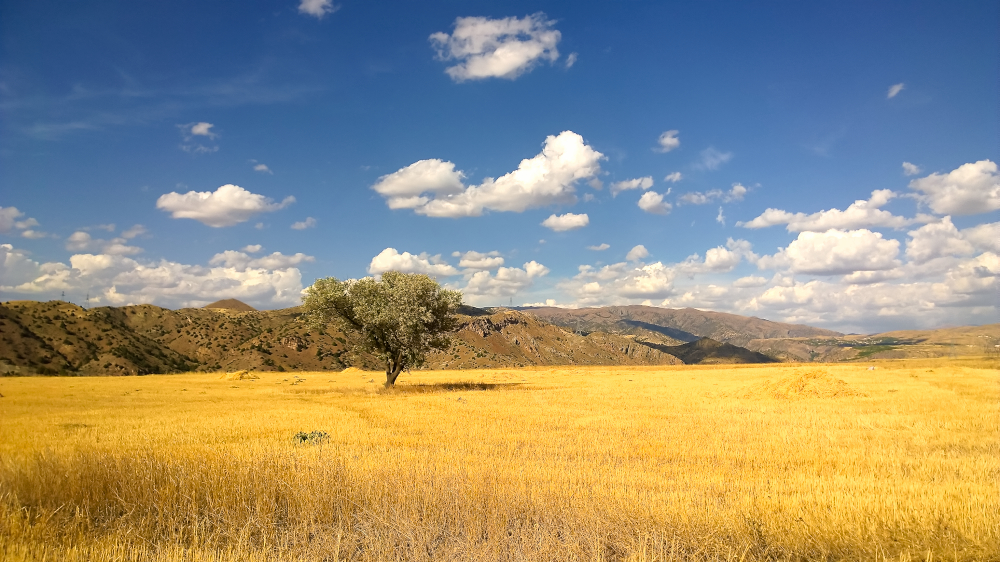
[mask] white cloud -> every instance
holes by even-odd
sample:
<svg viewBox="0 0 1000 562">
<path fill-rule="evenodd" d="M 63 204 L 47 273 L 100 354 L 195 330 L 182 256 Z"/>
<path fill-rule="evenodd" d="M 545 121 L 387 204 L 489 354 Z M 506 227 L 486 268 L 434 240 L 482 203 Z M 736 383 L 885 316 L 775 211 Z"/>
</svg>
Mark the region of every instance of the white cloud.
<svg viewBox="0 0 1000 562">
<path fill-rule="evenodd" d="M 925 225 L 918 229 L 909 232 L 910 239 L 908 240 L 905 252 L 910 261 L 918 264 L 926 262 L 935 258 L 971 254 L 974 250 L 973 245 L 964 239 L 962 235 L 953 224 L 950 217 L 945 216 L 941 221 Z"/>
<path fill-rule="evenodd" d="M 140 224 L 135 224 L 130 228 L 125 230 L 121 233 L 121 237 L 127 239 L 131 239 L 147 234 L 148 230 L 144 226 Z M 112 226 L 110 231 L 114 231 L 114 225 L 109 225 Z"/>
<path fill-rule="evenodd" d="M 680 131 L 676 130 L 670 130 L 661 134 L 658 139 L 658 147 L 653 150 L 664 153 L 674 150 L 680 146 L 680 141 L 678 137 Z"/>
<path fill-rule="evenodd" d="M 738 201 L 742 201 L 748 191 L 746 187 L 739 183 L 734 183 L 730 191 L 726 193 L 724 200 L 726 202 Z"/>
<path fill-rule="evenodd" d="M 873 191 L 869 200 L 857 200 L 845 210 L 832 209 L 807 215 L 803 213 L 791 213 L 777 209 L 769 208 L 756 218 L 748 222 L 738 222 L 737 226 L 753 229 L 763 228 L 786 223 L 788 232 L 801 232 L 805 231 L 822 232 L 832 229 L 844 230 L 869 227 L 887 227 L 899 229 L 917 222 L 926 222 L 933 218 L 923 215 L 911 220 L 880 209 L 897 194 L 888 189 Z"/>
<path fill-rule="evenodd" d="M 91 304 L 120 306 L 129 304 L 150 303 L 169 308 L 196 307 L 224 298 L 235 298 L 260 308 L 293 306 L 300 302 L 302 288 L 301 275 L 297 268 L 281 268 L 272 270 L 239 264 L 240 267 L 188 265 L 165 260 L 143 263 L 121 255 L 98 254 L 76 254 L 71 257 L 69 265 L 57 262 L 37 264 L 9 245 L 0 245 L 0 291 L 42 300 L 59 297 L 62 291 L 79 302 L 89 292 Z"/>
<path fill-rule="evenodd" d="M 457 269 L 441 260 L 440 255 L 431 256 L 426 253 L 415 255 L 408 252 L 399 253 L 395 248 L 387 248 L 371 260 L 368 270 L 369 274 L 378 275 L 388 271 L 398 271 L 406 273 L 419 273 L 434 276 L 452 276 L 460 273 Z"/>
<path fill-rule="evenodd" d="M 922 171 L 920 167 L 909 162 L 903 161 L 902 166 L 904 175 L 909 176 L 918 174 Z"/>
<path fill-rule="evenodd" d="M 305 220 L 296 222 L 292 224 L 290 228 L 296 230 L 303 230 L 315 227 L 317 223 L 316 219 L 312 217 L 307 217 Z"/>
<path fill-rule="evenodd" d="M 923 178 L 915 179 L 909 183 L 909 187 L 920 192 L 919 199 L 928 204 L 935 213 L 951 215 L 969 215 L 989 212 L 1000 209 L 1000 176 L 997 171 L 997 165 L 988 159 L 972 163 L 967 163 L 946 174 L 935 173 Z"/>
<path fill-rule="evenodd" d="M 645 177 L 632 179 L 612 183 L 610 187 L 610 192 L 614 198 L 619 193 L 626 190 L 641 189 L 645 190 L 651 188 L 654 184 L 653 179 L 650 175 Z"/>
<path fill-rule="evenodd" d="M 210 130 L 215 126 L 213 124 L 205 122 L 199 122 L 197 123 L 189 124 L 187 133 L 189 137 L 198 136 L 204 136 L 214 140 L 218 135 Z"/>
<path fill-rule="evenodd" d="M 494 251 L 483 253 L 473 251 L 469 251 L 464 253 L 458 252 L 454 252 L 452 255 L 460 258 L 459 267 L 466 269 L 477 270 L 488 270 L 495 269 L 504 265 L 505 261 L 499 254 L 499 252 Z"/>
<path fill-rule="evenodd" d="M 406 208 L 415 208 L 425 205 L 430 199 L 420 195 L 427 193 L 442 196 L 461 194 L 465 188 L 462 181 L 464 177 L 463 173 L 455 170 L 455 164 L 437 159 L 429 159 L 416 162 L 393 173 L 382 176 L 371 188 L 387 199 L 387 204 L 391 209 Z"/>
<path fill-rule="evenodd" d="M 552 28 L 555 22 L 546 19 L 545 14 L 537 13 L 523 18 L 511 17 L 499 19 L 491 19 L 483 17 L 460 17 L 455 20 L 454 29 L 451 35 L 441 32 L 433 33 L 429 39 L 436 50 L 438 59 L 446 61 L 455 60 L 457 64 L 446 69 L 446 73 L 457 82 L 495 77 L 513 79 L 530 70 L 541 61 L 555 62 L 559 57 L 557 45 L 561 38 L 560 32 Z"/>
<path fill-rule="evenodd" d="M 713 147 L 708 147 L 700 153 L 700 160 L 694 164 L 694 168 L 705 170 L 713 170 L 717 169 L 723 164 L 732 159 L 733 152 L 721 152 Z"/>
<path fill-rule="evenodd" d="M 682 195 L 678 198 L 682 203 L 697 205 L 707 204 L 722 197 L 722 191 L 717 189 L 706 192 L 690 192 Z"/>
<path fill-rule="evenodd" d="M 254 258 L 243 252 L 229 250 L 224 252 L 217 254 L 210 259 L 209 264 L 215 266 L 222 266 L 242 271 L 248 268 L 265 269 L 285 269 L 306 262 L 315 262 L 315 257 L 300 253 L 292 255 L 286 255 L 276 252 L 258 258 Z"/>
<path fill-rule="evenodd" d="M 185 194 L 173 192 L 160 196 L 157 201 L 157 208 L 171 213 L 172 218 L 187 218 L 196 220 L 212 227 L 232 226 L 245 221 L 258 213 L 278 211 L 296 201 L 292 196 L 287 197 L 279 204 L 262 195 L 252 193 L 236 185 L 227 184 L 220 187 L 214 192 L 200 192 L 190 191 Z"/>
<path fill-rule="evenodd" d="M 589 246 L 585 247 L 589 250 L 596 251 L 602 251 L 606 250 L 610 248 L 610 245 L 606 243 L 603 243 L 599 245 Z"/>
<path fill-rule="evenodd" d="M 674 271 L 660 262 L 645 265 L 640 262 L 632 265 L 620 263 L 605 266 L 599 269 L 588 266 L 580 266 L 580 273 L 571 280 L 561 283 L 560 286 L 575 297 L 580 303 L 585 305 L 619 302 L 626 302 L 630 299 L 665 298 L 673 292 Z"/>
<path fill-rule="evenodd" d="M 732 271 L 744 259 L 751 263 L 757 263 L 758 257 L 752 250 L 752 244 L 745 240 L 728 238 L 726 246 L 720 246 L 707 250 L 703 262 L 698 254 L 691 255 L 683 262 L 675 266 L 678 270 L 689 275 L 701 273 L 719 273 Z"/>
<path fill-rule="evenodd" d="M 107 224 L 100 224 L 93 227 L 93 229 L 99 230 L 103 230 L 109 232 L 114 232 L 117 226 L 113 223 L 109 223 Z"/>
<path fill-rule="evenodd" d="M 896 259 L 899 253 L 899 242 L 894 239 L 883 239 L 882 234 L 864 229 L 847 231 L 839 230 L 830 230 L 821 233 L 813 232 L 801 232 L 794 241 L 774 255 L 761 257 L 757 263 L 759 267 L 770 269 L 786 269 L 798 273 L 824 275 L 847 274 L 859 271 L 874 271 L 891 269 L 899 266 L 900 262 Z"/>
<path fill-rule="evenodd" d="M 640 198 L 637 203 L 639 208 L 648 213 L 665 215 L 671 211 L 672 205 L 668 202 L 663 201 L 665 195 L 652 191 L 646 191 Z"/>
<path fill-rule="evenodd" d="M 664 177 L 664 181 L 675 183 L 683 179 L 683 176 L 681 172 L 675 172 L 677 171 L 671 173 Z"/>
<path fill-rule="evenodd" d="M 586 214 L 579 214 L 568 213 L 561 215 L 557 215 L 553 214 L 542 222 L 541 225 L 558 232 L 573 230 L 585 227 L 589 224 L 589 216 Z"/>
<path fill-rule="evenodd" d="M 110 240 L 98 239 L 93 238 L 90 234 L 84 231 L 76 231 L 67 238 L 65 247 L 68 251 L 79 252 L 85 252 L 98 251 L 104 254 L 117 256 L 134 255 L 143 252 L 142 248 L 135 246 L 128 246 L 126 237 L 122 237 L 114 238 Z"/>
<path fill-rule="evenodd" d="M 751 288 L 763 286 L 769 282 L 767 278 L 752 275 L 739 278 L 732 283 L 733 287 L 740 288 Z"/>
<path fill-rule="evenodd" d="M 960 231 L 963 237 L 979 249 L 989 251 L 996 253 L 1000 253 L 1000 222 L 983 224 Z"/>
<path fill-rule="evenodd" d="M 720 206 L 718 209 L 718 213 L 716 218 L 716 222 L 720 223 L 723 226 L 725 226 L 725 217 L 723 212 L 723 208 Z"/>
<path fill-rule="evenodd" d="M 905 87 L 905 83 L 899 83 L 891 86 L 888 90 L 887 95 L 887 100 L 896 97 Z"/>
<path fill-rule="evenodd" d="M 532 158 L 522 160 L 517 170 L 496 179 L 487 178 L 479 185 L 463 187 L 461 181 L 464 175 L 454 170 L 454 164 L 437 160 L 424 160 L 382 178 L 372 187 L 386 198 L 390 208 L 411 208 L 419 214 L 435 217 L 452 217 L 479 216 L 486 210 L 513 212 L 555 204 L 576 203 L 575 184 L 579 181 L 596 177 L 600 170 L 599 161 L 605 157 L 587 145 L 581 136 L 571 131 L 564 131 L 558 135 L 546 137 L 542 152 Z"/>
<path fill-rule="evenodd" d="M 239 251 L 249 253 L 255 253 L 259 252 L 263 249 L 262 245 L 258 244 L 248 245 L 244 247 Z"/>
<path fill-rule="evenodd" d="M 636 262 L 640 261 L 649 256 L 649 252 L 644 245 L 636 245 L 628 252 L 626 256 L 626 260 L 630 262 Z"/>
<path fill-rule="evenodd" d="M 253 170 L 259 172 L 268 174 L 273 175 L 273 172 L 266 164 L 260 163 L 253 165 Z"/>
<path fill-rule="evenodd" d="M 567 56 L 565 63 L 565 66 L 567 69 L 572 67 L 578 59 L 578 53 L 574 52 Z"/>
<path fill-rule="evenodd" d="M 39 222 L 35 219 L 30 217 L 22 220 L 16 220 L 24 216 L 24 213 L 15 207 L 0 207 L 0 233 L 8 233 L 15 229 L 20 231 L 20 236 L 24 238 L 33 239 L 40 239 L 50 235 L 45 232 L 34 230 L 33 227 L 39 226 Z"/>
<path fill-rule="evenodd" d="M 509 297 L 526 290 L 533 285 L 534 280 L 549 273 L 549 269 L 536 261 L 531 261 L 524 264 L 522 268 L 500 267 L 494 275 L 487 271 L 479 271 L 471 275 L 462 291 L 466 301 L 473 305 L 494 303 L 498 298 Z"/>
<path fill-rule="evenodd" d="M 321 19 L 326 15 L 337 11 L 340 7 L 333 4 L 332 0 L 301 0 L 298 7 L 298 12 L 305 14 Z"/>
</svg>

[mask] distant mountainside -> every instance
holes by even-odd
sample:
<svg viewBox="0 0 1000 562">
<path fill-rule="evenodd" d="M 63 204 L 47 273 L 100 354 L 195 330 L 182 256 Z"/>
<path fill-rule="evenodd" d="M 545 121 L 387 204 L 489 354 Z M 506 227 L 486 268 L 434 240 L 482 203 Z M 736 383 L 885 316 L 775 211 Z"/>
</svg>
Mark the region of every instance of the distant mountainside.
<svg viewBox="0 0 1000 562">
<path fill-rule="evenodd" d="M 1000 356 L 1000 323 L 991 325 L 945 328 L 933 330 L 917 330 L 895 331 L 872 335 L 850 335 L 833 338 L 814 337 L 762 339 L 752 340 L 746 344 L 746 348 L 786 361 L 817 361 L 821 362 L 875 359 L 892 359 L 917 357 L 978 356 Z"/>
<path fill-rule="evenodd" d="M 302 311 L 299 307 L 273 311 L 241 311 L 232 307 L 171 310 L 149 305 L 85 309 L 66 302 L 11 301 L 0 305 L 0 374 L 135 374 L 248 369 L 257 370 L 339 370 L 348 366 L 381 370 L 381 364 L 372 356 L 351 352 L 346 335 L 335 331 L 312 332 L 302 320 Z M 578 334 L 512 310 L 490 311 L 463 306 L 460 327 L 449 350 L 430 354 L 427 368 L 509 367 L 535 365 L 644 365 L 681 364 L 677 358 L 637 341 L 634 337 L 602 333 Z"/>
<path fill-rule="evenodd" d="M 656 334 L 670 339 L 674 345 L 696 341 L 703 337 L 738 346 L 746 346 L 750 341 L 762 339 L 807 337 L 838 337 L 844 335 L 838 332 L 802 325 L 779 323 L 752 317 L 693 309 L 671 309 L 635 305 L 593 308 L 571 309 L 551 307 L 524 307 L 519 309 L 545 321 L 581 332 L 602 331 L 613 333 L 646 336 Z"/>
<path fill-rule="evenodd" d="M 236 299 L 224 299 L 204 306 L 203 308 L 217 309 L 221 309 L 246 312 L 249 311 L 255 311 L 256 309 L 251 306 Z"/>
<path fill-rule="evenodd" d="M 648 345 L 678 358 L 686 364 L 719 364 L 776 363 L 778 360 L 763 354 L 752 351 L 745 348 L 717 341 L 706 337 L 693 342 L 675 346 L 666 346 L 646 343 Z"/>
</svg>

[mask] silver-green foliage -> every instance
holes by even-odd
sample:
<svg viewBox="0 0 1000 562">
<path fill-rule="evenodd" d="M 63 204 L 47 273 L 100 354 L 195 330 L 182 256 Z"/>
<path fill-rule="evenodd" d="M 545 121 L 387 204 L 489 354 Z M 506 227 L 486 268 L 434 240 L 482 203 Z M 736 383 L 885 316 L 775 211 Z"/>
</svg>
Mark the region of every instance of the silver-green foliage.
<svg viewBox="0 0 1000 562">
<path fill-rule="evenodd" d="M 386 363 L 386 386 L 392 386 L 403 369 L 422 366 L 430 349 L 447 349 L 450 343 L 448 335 L 458 326 L 455 313 L 463 301 L 461 292 L 442 288 L 437 282 L 426 275 L 392 271 L 382 274 L 381 279 L 368 278 L 342 281 L 332 277 L 318 280 L 305 291 L 304 304 L 310 323 L 319 326 L 332 324 L 351 334 L 361 350 L 373 353 Z"/>
</svg>

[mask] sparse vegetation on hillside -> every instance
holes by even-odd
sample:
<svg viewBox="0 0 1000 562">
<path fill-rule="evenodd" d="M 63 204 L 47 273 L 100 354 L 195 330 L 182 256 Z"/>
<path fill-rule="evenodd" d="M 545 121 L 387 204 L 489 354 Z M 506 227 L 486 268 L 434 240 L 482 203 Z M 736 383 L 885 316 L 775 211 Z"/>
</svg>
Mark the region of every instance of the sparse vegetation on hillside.
<svg viewBox="0 0 1000 562">
<path fill-rule="evenodd" d="M 997 360 L 879 362 L 874 372 L 861 365 L 563 368 L 415 372 L 386 393 L 369 372 L 260 373 L 259 380 L 223 380 L 213 374 L 112 378 L 2 378 L 0 388 L 0 558 L 11 562 L 125 560 L 160 562 L 459 560 L 751 561 L 812 560 L 996 560 L 1000 551 L 1000 497 L 995 493 L 998 472 Z"/>
</svg>

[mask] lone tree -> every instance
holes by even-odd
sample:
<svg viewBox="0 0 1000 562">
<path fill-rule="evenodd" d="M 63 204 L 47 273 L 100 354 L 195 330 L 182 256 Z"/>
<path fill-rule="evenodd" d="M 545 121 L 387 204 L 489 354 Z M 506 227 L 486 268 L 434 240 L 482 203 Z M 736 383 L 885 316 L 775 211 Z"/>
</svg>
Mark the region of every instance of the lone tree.
<svg viewBox="0 0 1000 562">
<path fill-rule="evenodd" d="M 448 335 L 457 327 L 457 319 L 454 314 L 462 302 L 462 292 L 443 289 L 437 282 L 426 275 L 390 271 L 383 274 L 380 280 L 369 278 L 341 281 L 332 277 L 318 280 L 305 291 L 304 304 L 310 323 L 320 326 L 332 324 L 359 337 L 355 338 L 361 350 L 371 352 L 386 362 L 386 388 L 391 387 L 404 369 L 421 366 L 426 358 L 426 353 L 432 349 L 447 349 L 450 343 Z"/>
</svg>

